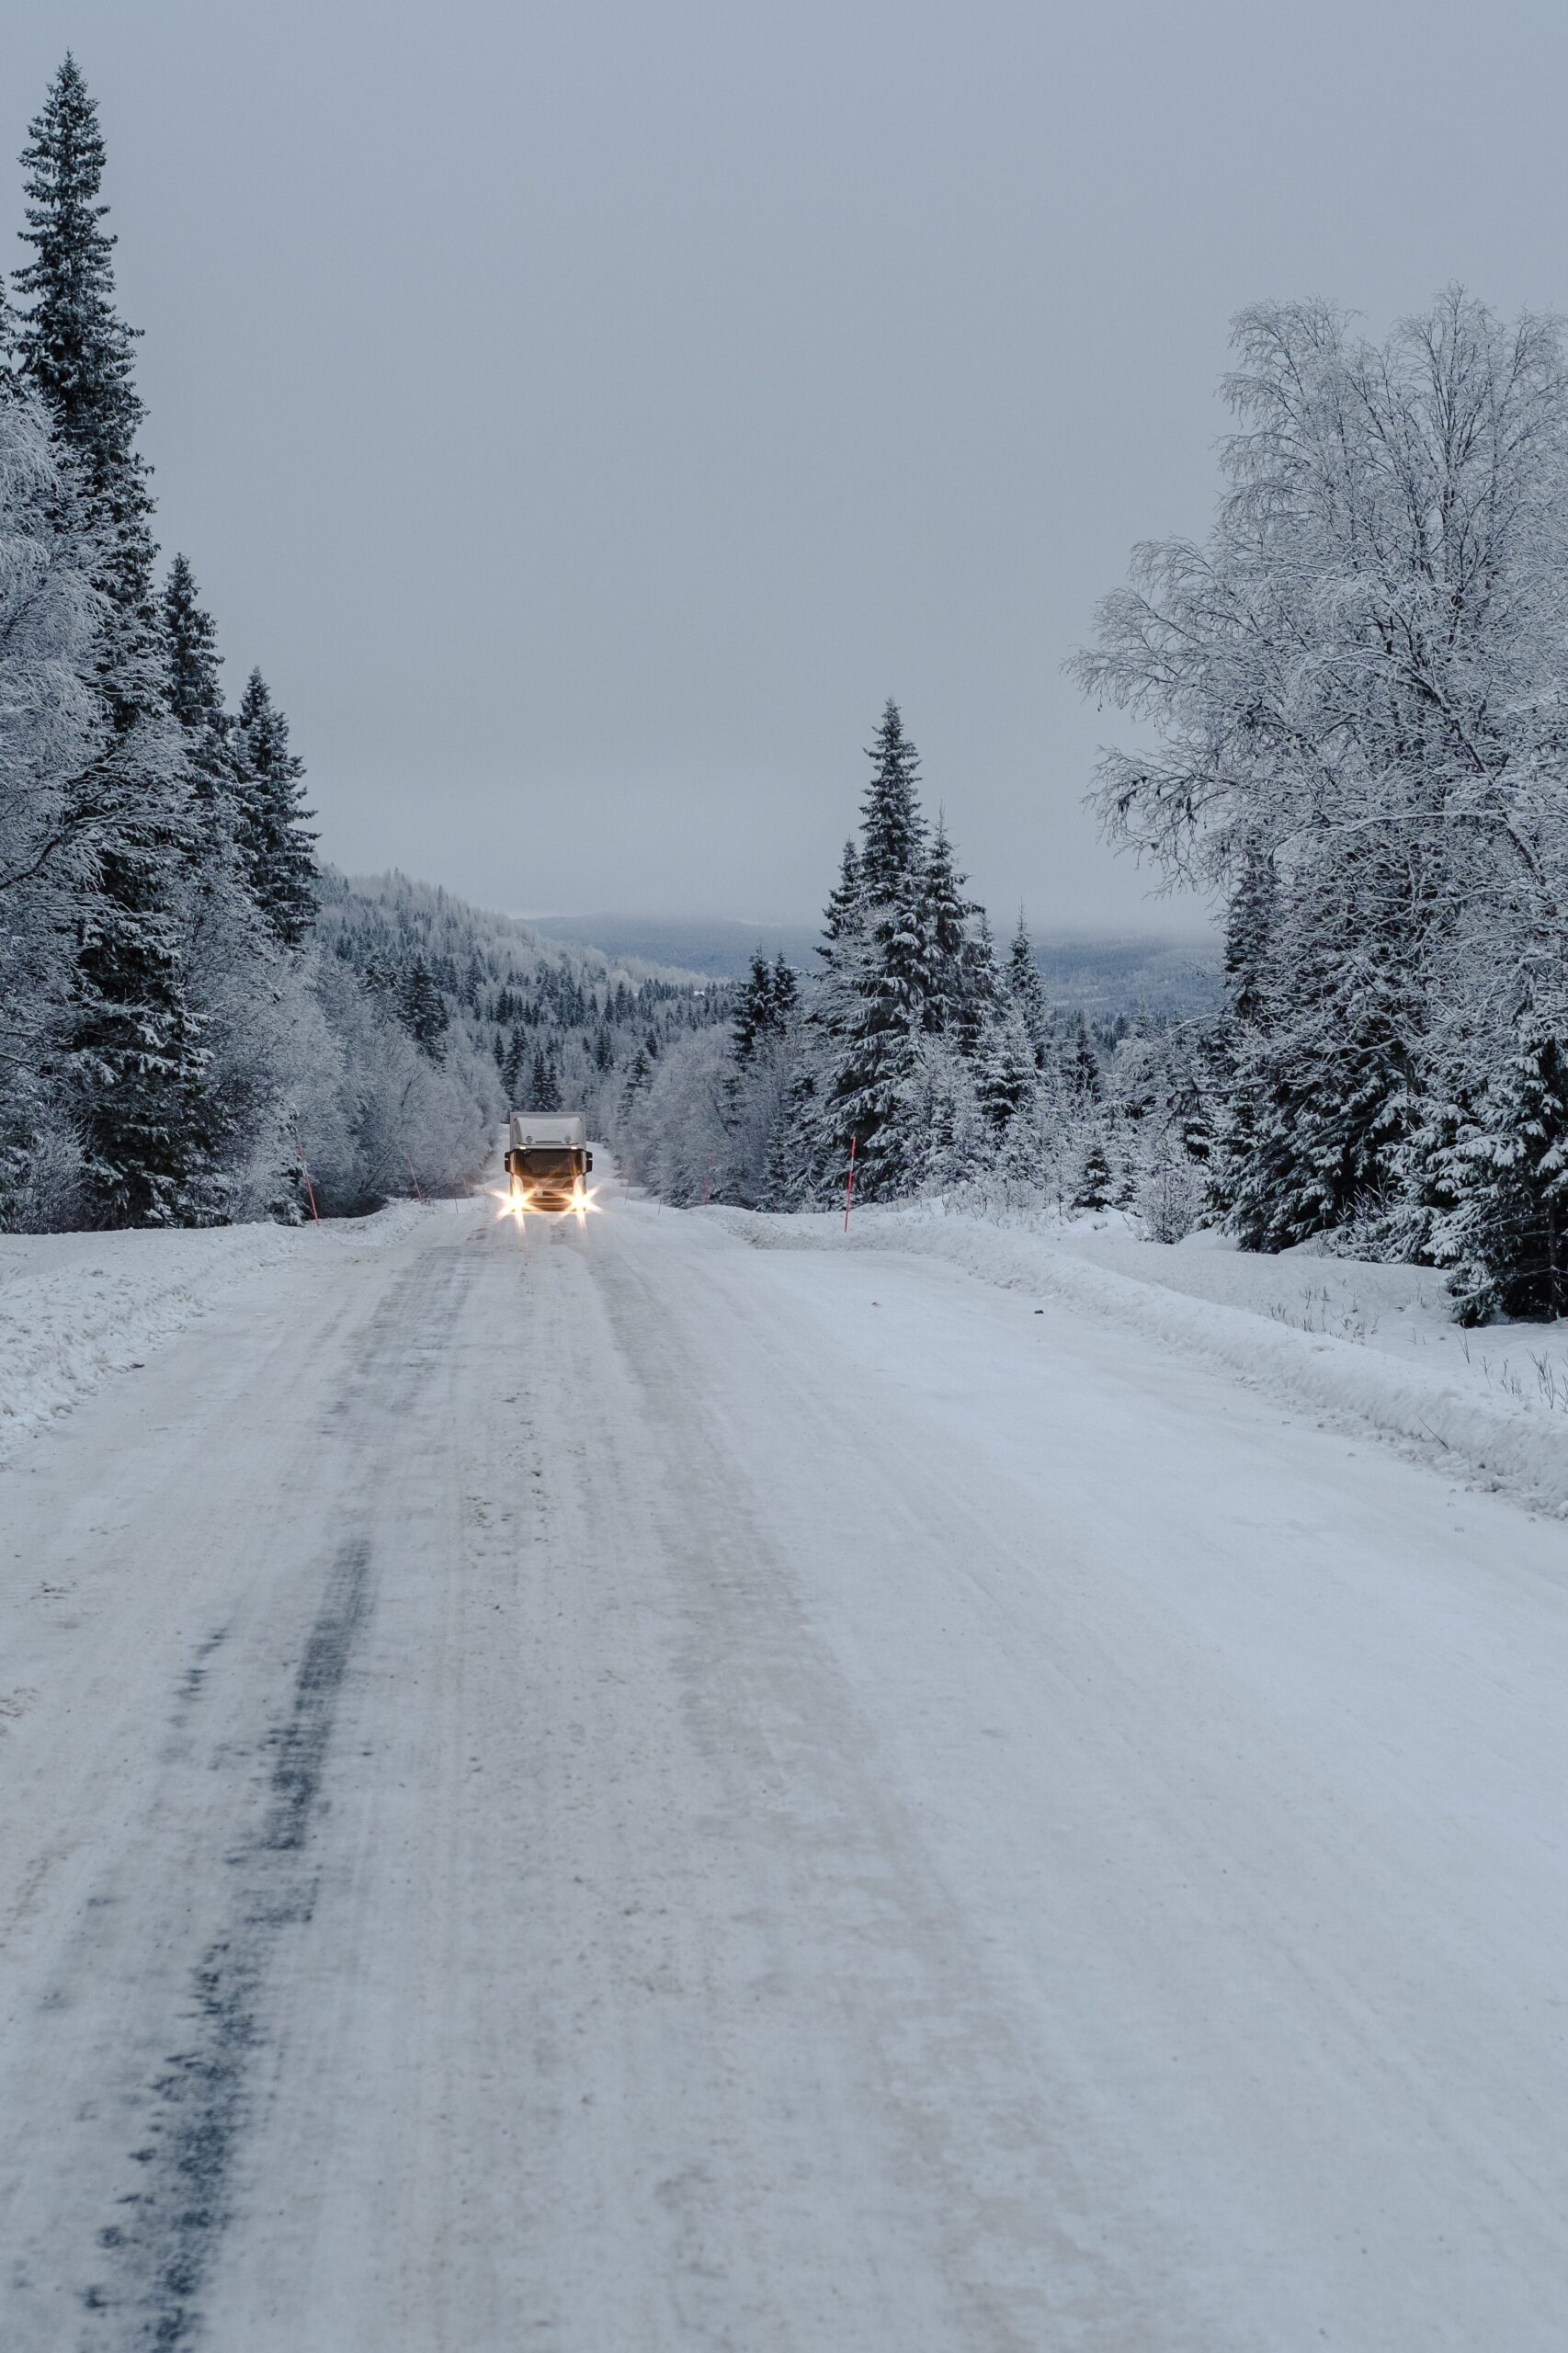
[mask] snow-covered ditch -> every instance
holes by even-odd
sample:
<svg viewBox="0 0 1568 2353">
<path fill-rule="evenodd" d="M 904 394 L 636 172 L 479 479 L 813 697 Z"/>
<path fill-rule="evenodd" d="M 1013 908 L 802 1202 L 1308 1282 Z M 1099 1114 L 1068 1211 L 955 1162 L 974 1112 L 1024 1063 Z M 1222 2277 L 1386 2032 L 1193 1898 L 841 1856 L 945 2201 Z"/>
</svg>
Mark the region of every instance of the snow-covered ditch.
<svg viewBox="0 0 1568 2353">
<path fill-rule="evenodd" d="M 151 1351 L 247 1277 L 307 1253 L 383 1246 L 438 1211 L 396 1202 L 369 1218 L 297 1228 L 261 1223 L 189 1231 L 153 1230 L 29 1236 L 0 1235 L 0 1460 L 32 1430 L 67 1411 L 110 1372 L 138 1369 Z"/>
<path fill-rule="evenodd" d="M 1172 1246 L 1142 1241 L 1120 1222 L 1042 1230 L 918 1205 L 906 1209 L 857 1211 L 846 1236 L 839 1214 L 763 1214 L 721 1207 L 699 1211 L 759 1247 L 894 1250 L 936 1257 L 999 1286 L 1054 1300 L 1199 1356 L 1299 1404 L 1372 1428 L 1445 1462 L 1456 1472 L 1568 1516 L 1568 1324 L 1494 1326 L 1465 1334 L 1453 1324 L 1440 1272 L 1326 1257 L 1305 1249 L 1267 1257 L 1239 1253 L 1208 1233 Z"/>
</svg>

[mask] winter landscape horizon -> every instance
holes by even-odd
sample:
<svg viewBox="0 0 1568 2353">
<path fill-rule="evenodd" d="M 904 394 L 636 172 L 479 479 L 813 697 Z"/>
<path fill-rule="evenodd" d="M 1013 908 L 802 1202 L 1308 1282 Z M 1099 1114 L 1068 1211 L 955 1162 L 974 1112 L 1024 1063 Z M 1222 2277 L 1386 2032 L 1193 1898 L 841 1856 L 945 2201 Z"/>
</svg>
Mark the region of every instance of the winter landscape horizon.
<svg viewBox="0 0 1568 2353">
<path fill-rule="evenodd" d="M 1093 12 L 1007 0 L 801 0 L 748 9 L 280 0 L 258 16 L 176 0 L 19 0 L 0 20 L 17 244 L 0 261 L 0 2348 L 14 2353 L 1559 2353 L 1568 2339 L 1568 255 L 1558 108 L 1568 22 L 1538 0 L 1458 6 Z"/>
</svg>

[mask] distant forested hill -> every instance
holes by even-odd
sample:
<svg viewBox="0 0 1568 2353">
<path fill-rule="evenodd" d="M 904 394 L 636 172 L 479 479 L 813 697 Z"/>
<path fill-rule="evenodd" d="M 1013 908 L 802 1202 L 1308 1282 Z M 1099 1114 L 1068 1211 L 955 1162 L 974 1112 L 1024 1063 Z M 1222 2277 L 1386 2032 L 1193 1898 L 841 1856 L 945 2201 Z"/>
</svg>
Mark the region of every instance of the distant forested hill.
<svg viewBox="0 0 1568 2353">
<path fill-rule="evenodd" d="M 1057 1008 L 1107 1018 L 1141 1009 L 1152 1014 L 1188 1014 L 1215 1008 L 1221 996 L 1219 944 L 1159 937 L 1074 936 L 1035 933 L 1031 939 L 1048 999 Z M 820 969 L 815 950 L 822 935 L 820 926 L 604 915 L 547 918 L 545 927 L 553 940 L 592 948 L 611 958 L 645 960 L 652 964 L 726 980 L 744 978 L 757 947 L 771 961 L 780 951 L 808 980 Z"/>
<path fill-rule="evenodd" d="M 788 961 L 803 971 L 812 970 L 812 953 L 821 934 L 819 926 L 749 923 L 738 920 L 664 918 L 604 914 L 540 918 L 540 928 L 553 940 L 596 950 L 612 959 L 642 961 L 653 966 L 723 980 L 740 979 L 746 972 L 754 951 L 760 944 L 770 961 L 782 950 Z"/>
<path fill-rule="evenodd" d="M 1033 935 L 1031 941 L 1049 1000 L 1056 1008 L 1107 1018 L 1135 1010 L 1162 1015 L 1183 1015 L 1215 1010 L 1221 1002 L 1221 952 L 1218 944 L 1152 938 L 1130 938 Z"/>
<path fill-rule="evenodd" d="M 482 1128 L 492 1129 L 511 1108 L 585 1109 L 593 1120 L 605 1096 L 618 1092 L 633 1067 L 644 1075 L 674 1038 L 728 1017 L 729 988 L 631 957 L 611 958 L 596 949 L 558 942 L 511 916 L 474 907 L 445 890 L 394 873 L 352 879 L 328 868 L 319 878 L 315 938 L 321 952 L 354 973 L 363 991 L 430 1061 L 457 1076 Z"/>
</svg>

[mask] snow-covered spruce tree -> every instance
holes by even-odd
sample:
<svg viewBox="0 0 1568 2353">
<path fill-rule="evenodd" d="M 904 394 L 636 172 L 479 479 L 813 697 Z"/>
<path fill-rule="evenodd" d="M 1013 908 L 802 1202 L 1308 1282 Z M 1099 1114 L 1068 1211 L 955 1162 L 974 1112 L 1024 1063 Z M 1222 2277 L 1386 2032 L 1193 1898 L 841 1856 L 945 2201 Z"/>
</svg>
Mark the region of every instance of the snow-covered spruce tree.
<svg viewBox="0 0 1568 2353">
<path fill-rule="evenodd" d="M 918 754 L 904 733 L 897 705 L 889 699 L 869 753 L 873 773 L 863 801 L 860 843 L 852 863 L 849 852 L 828 915 L 824 973 L 813 996 L 809 1017 L 815 1108 L 816 1180 L 824 1194 L 840 1183 L 855 1139 L 858 1188 L 867 1199 L 896 1197 L 915 1182 L 921 1143 L 911 1115 L 917 1094 L 918 1047 L 933 976 L 932 944 L 926 926 L 926 827 L 917 799 Z"/>
<path fill-rule="evenodd" d="M 1380 1229 L 1393 1209 L 1403 1152 L 1419 1117 L 1419 1061 L 1426 1010 L 1402 921 L 1405 877 L 1387 872 L 1380 845 L 1372 841 L 1322 872 L 1305 864 L 1295 873 L 1279 915 L 1279 941 L 1267 994 L 1233 1048 L 1234 1111 L 1220 1175 L 1229 1222 L 1244 1247 L 1267 1251 L 1289 1247 L 1318 1233 L 1354 1226 L 1361 1244 L 1378 1247 Z"/>
<path fill-rule="evenodd" d="M 289 748 L 288 722 L 275 704 L 258 667 L 250 673 L 238 711 L 234 737 L 244 817 L 242 839 L 251 893 L 279 942 L 290 949 L 301 945 L 314 921 L 317 872 L 313 835 L 306 822 L 313 813 L 304 806 L 303 763 Z"/>
<path fill-rule="evenodd" d="M 498 1060 L 509 1108 L 521 1107 L 529 1061 L 526 1034 L 519 1024 L 512 1029 L 510 1038 Z"/>
<path fill-rule="evenodd" d="M 973 1061 L 974 1086 L 979 1103 L 991 1128 L 999 1152 L 1015 1127 L 1032 1122 L 1037 1098 L 1039 1077 L 1033 1044 L 1020 1006 L 1009 997 L 1005 999 L 982 1035 Z"/>
<path fill-rule="evenodd" d="M 967 877 L 958 870 L 941 811 L 924 866 L 922 897 L 923 919 L 927 947 L 927 966 L 923 1026 L 928 1035 L 942 1035 L 959 1021 L 965 1006 L 970 920 L 981 910 L 963 894 Z"/>
<path fill-rule="evenodd" d="M 1007 1000 L 988 915 L 983 908 L 975 908 L 976 922 L 965 940 L 960 960 L 959 1000 L 952 1027 L 958 1050 L 971 1061 L 980 1053 L 984 1037 L 1004 1013 Z"/>
<path fill-rule="evenodd" d="M 926 830 L 916 790 L 920 758 L 912 741 L 905 735 L 898 705 L 889 697 L 869 753 L 874 769 L 863 800 L 858 869 L 859 892 L 866 906 L 878 909 L 897 905 L 908 892 L 910 878 L 924 873 Z"/>
<path fill-rule="evenodd" d="M 184 741 L 168 710 L 153 565 L 146 470 L 133 445 L 142 411 L 131 376 L 132 333 L 115 311 L 111 247 L 99 195 L 105 156 L 94 105 L 70 56 L 58 72 L 25 152 L 28 263 L 16 281 L 27 302 L 15 335 L 18 365 L 42 401 L 65 459 L 61 524 L 86 552 L 100 608 L 91 675 L 101 735 L 87 791 L 96 804 L 94 881 L 79 900 L 72 1007 L 60 1063 L 63 1094 L 85 1140 L 85 1212 L 100 1223 L 197 1222 L 215 1214 L 217 1197 L 203 1120 L 206 1070 L 198 1019 L 183 987 L 181 939 L 192 837 Z"/>
<path fill-rule="evenodd" d="M 775 1005 L 775 970 L 760 948 L 754 949 L 747 976 L 737 992 L 733 1017 L 733 1058 L 738 1069 L 744 1069 L 750 1060 L 759 1040 L 777 1027 Z"/>
<path fill-rule="evenodd" d="M 395 998 L 399 1020 L 418 1047 L 433 1061 L 440 1058 L 440 1041 L 449 1025 L 449 1017 L 441 994 L 422 954 L 416 951 L 399 976 Z"/>
<path fill-rule="evenodd" d="M 1490 1079 L 1474 1117 L 1462 1120 L 1443 1149 L 1438 1184 L 1453 1207 L 1435 1224 L 1433 1256 L 1452 1267 L 1449 1284 L 1460 1323 L 1474 1325 L 1496 1316 L 1549 1321 L 1568 1313 L 1568 1003 L 1548 1017 L 1531 1002 L 1521 1010 L 1510 1047 Z"/>
<path fill-rule="evenodd" d="M 538 1112 L 553 1113 L 561 1108 L 560 1087 L 555 1067 L 542 1043 L 535 1047 L 529 1074 L 527 1106 L 523 1108 Z M 644 1074 L 652 1069 L 652 1061 L 643 1048 L 642 1051 Z"/>
<path fill-rule="evenodd" d="M 1010 945 L 1005 977 L 1008 994 L 1020 1014 L 1034 1051 L 1037 1070 L 1045 1069 L 1051 1038 L 1051 1013 L 1040 969 L 1027 926 L 1024 909 L 1020 904 L 1017 926 Z"/>
<path fill-rule="evenodd" d="M 1225 1006 L 1231 1024 L 1243 1032 L 1267 1019 L 1269 970 L 1278 919 L 1278 878 L 1273 854 L 1256 845 L 1244 845 L 1238 853 L 1228 906 L 1223 961 Z"/>
<path fill-rule="evenodd" d="M 783 1131 L 790 1086 L 799 1055 L 797 976 L 781 951 L 770 965 L 759 948 L 737 995 L 732 1028 L 731 1063 L 721 1091 L 723 1135 L 722 1148 L 714 1152 L 708 1197 L 750 1207 L 774 1206 L 778 1158 L 789 1142 Z"/>
<path fill-rule="evenodd" d="M 1558 324 L 1528 316 L 1508 327 L 1455 289 L 1378 347 L 1358 338 L 1328 304 L 1262 305 L 1241 314 L 1229 392 L 1240 426 L 1223 451 L 1228 487 L 1205 542 L 1167 541 L 1137 551 L 1131 584 L 1100 607 L 1097 642 L 1075 665 L 1085 688 L 1153 723 L 1153 750 L 1108 754 L 1100 767 L 1100 811 L 1112 835 L 1156 857 L 1170 876 L 1237 892 L 1266 859 L 1278 880 L 1263 1027 L 1240 1029 L 1235 1064 L 1247 1118 L 1226 1140 L 1226 1175 L 1242 1238 L 1270 1247 L 1351 1219 L 1388 1248 L 1426 1247 L 1434 1176 L 1420 1154 L 1443 1149 L 1434 1100 L 1472 1109 L 1531 975 L 1561 972 L 1568 892 L 1568 746 L 1560 720 L 1568 684 L 1568 396 Z"/>
<path fill-rule="evenodd" d="M 195 577 L 185 555 L 176 553 L 162 594 L 170 707 L 176 719 L 189 731 L 209 730 L 221 740 L 226 733 L 222 690 L 218 676 L 222 658 L 217 649 L 216 631 L 210 614 L 200 606 Z"/>
<path fill-rule="evenodd" d="M 176 555 L 164 587 L 161 608 L 168 705 L 184 738 L 196 824 L 187 861 L 181 975 L 188 1001 L 200 1006 L 207 1075 L 202 1105 L 202 1134 L 225 1211 L 231 1217 L 270 1211 L 279 1198 L 297 1209 L 293 1105 L 304 1061 L 322 1047 L 321 1017 L 301 959 L 286 951 L 252 895 L 246 853 L 246 814 L 232 724 L 223 706 L 216 634 L 186 558 Z"/>
<path fill-rule="evenodd" d="M 184 554 L 176 553 L 164 586 L 161 606 L 168 705 L 185 735 L 187 767 L 200 829 L 198 854 L 210 857 L 215 845 L 238 870 L 244 813 L 233 724 L 226 710 L 219 674 L 222 663 L 212 617 L 202 606 L 191 566 Z"/>
<path fill-rule="evenodd" d="M 651 1083 L 655 1064 L 645 1045 L 639 1045 L 628 1068 L 620 1097 L 619 1116 L 622 1123 L 630 1125 L 636 1116 L 641 1100 Z M 546 1070 L 541 1054 L 536 1054 L 535 1075 L 540 1086 L 547 1085 Z"/>
<path fill-rule="evenodd" d="M 74 1222 L 80 1205 L 82 1142 L 58 1084 L 74 972 L 74 909 L 93 885 L 104 798 L 96 755 L 102 743 L 102 715 L 90 681 L 100 612 L 84 551 L 65 526 L 66 505 L 60 461 L 40 402 L 8 369 L 0 373 L 0 1228 L 32 1230 Z"/>
<path fill-rule="evenodd" d="M 1102 1212 L 1112 1205 L 1115 1188 L 1114 1175 L 1102 1131 L 1096 1127 L 1089 1130 L 1085 1137 L 1070 1205 L 1074 1211 Z"/>
</svg>

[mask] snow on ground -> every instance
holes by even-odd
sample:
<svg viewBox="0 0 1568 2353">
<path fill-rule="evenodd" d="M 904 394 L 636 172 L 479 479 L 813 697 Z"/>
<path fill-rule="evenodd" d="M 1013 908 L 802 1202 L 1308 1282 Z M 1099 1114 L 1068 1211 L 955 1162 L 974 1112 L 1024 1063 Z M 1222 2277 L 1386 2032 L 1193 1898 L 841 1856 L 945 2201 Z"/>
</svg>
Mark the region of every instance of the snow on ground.
<svg viewBox="0 0 1568 2353">
<path fill-rule="evenodd" d="M 1239 1253 L 1208 1233 L 1174 1246 L 1140 1240 L 1120 1219 L 1046 1228 L 946 1211 L 938 1203 L 856 1211 L 846 1236 L 838 1212 L 778 1216 L 722 1208 L 699 1212 L 761 1247 L 898 1250 L 942 1259 L 994 1284 L 1050 1297 L 1194 1354 L 1315 1412 L 1358 1423 L 1533 1504 L 1568 1514 L 1568 1325 L 1500 1325 L 1465 1334 L 1453 1324 L 1440 1271 L 1327 1257 L 1307 1248 L 1270 1256 Z"/>
<path fill-rule="evenodd" d="M 623 1198 L 577 1222 L 399 1211 L 385 1248 L 366 1229 L 274 1238 L 282 1257 L 36 1437 L 0 1479 L 0 2344 L 41 2353 L 199 2345 L 230 2353 L 1559 2353 L 1568 2339 L 1568 2069 L 1561 2007 L 1568 1610 L 1562 1529 L 1330 1428 L 1103 1306 L 1216 1317 L 1311 1353 L 1312 1336 L 1054 1251 L 1088 1312 L 1040 1279 L 1010 1290 L 929 1251 L 752 1249 L 709 1219 Z M 982 1230 L 967 1250 L 1047 1245 Z"/>
<path fill-rule="evenodd" d="M 370 1218 L 293 1229 L 267 1223 L 176 1232 L 161 1230 L 31 1236 L 0 1235 L 0 1461 L 31 1431 L 68 1411 L 109 1372 L 142 1370 L 151 1351 L 236 1285 L 259 1271 L 310 1253 L 382 1247 L 441 1209 L 398 1202 Z"/>
</svg>

